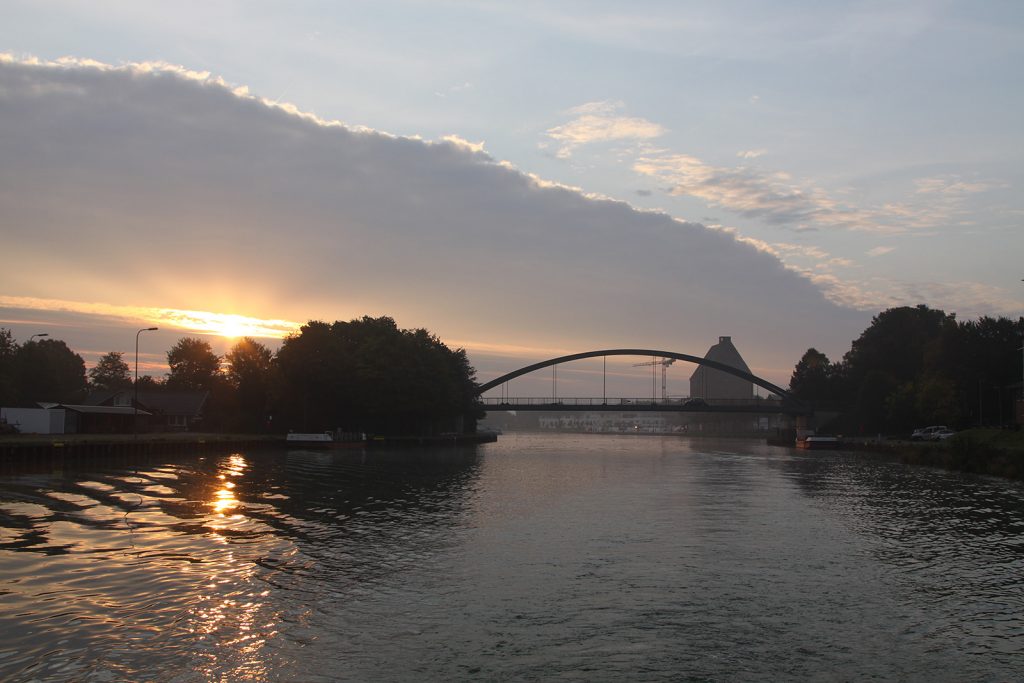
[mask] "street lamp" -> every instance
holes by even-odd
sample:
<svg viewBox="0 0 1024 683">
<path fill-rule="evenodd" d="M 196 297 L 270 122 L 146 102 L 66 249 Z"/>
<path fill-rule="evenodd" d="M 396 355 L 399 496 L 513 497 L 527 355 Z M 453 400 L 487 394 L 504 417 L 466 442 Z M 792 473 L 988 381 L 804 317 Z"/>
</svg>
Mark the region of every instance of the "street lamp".
<svg viewBox="0 0 1024 683">
<path fill-rule="evenodd" d="M 35 337 L 47 337 L 50 335 L 47 333 L 37 333 L 39 334 L 34 334 L 30 336 L 29 341 L 29 343 L 31 343 Z"/>
<path fill-rule="evenodd" d="M 137 437 L 137 422 L 138 406 L 137 400 L 138 388 L 138 366 L 139 344 L 139 337 L 142 331 L 157 331 L 158 327 L 142 328 L 137 331 L 135 343 L 135 372 L 133 398 L 133 431 Z"/>
</svg>

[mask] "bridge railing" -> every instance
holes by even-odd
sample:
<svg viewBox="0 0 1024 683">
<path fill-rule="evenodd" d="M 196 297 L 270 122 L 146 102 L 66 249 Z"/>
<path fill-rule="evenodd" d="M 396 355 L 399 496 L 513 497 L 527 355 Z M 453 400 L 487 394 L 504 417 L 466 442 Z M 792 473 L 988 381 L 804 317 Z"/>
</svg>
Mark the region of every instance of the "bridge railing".
<svg viewBox="0 0 1024 683">
<path fill-rule="evenodd" d="M 556 397 L 481 397 L 480 402 L 484 407 L 521 406 L 551 406 L 554 410 L 561 406 L 620 406 L 626 409 L 637 406 L 691 406 L 695 407 L 710 406 L 745 406 L 760 405 L 776 407 L 782 403 L 779 398 L 752 397 L 748 399 L 720 399 L 678 398 L 656 399 L 648 398 Z"/>
</svg>

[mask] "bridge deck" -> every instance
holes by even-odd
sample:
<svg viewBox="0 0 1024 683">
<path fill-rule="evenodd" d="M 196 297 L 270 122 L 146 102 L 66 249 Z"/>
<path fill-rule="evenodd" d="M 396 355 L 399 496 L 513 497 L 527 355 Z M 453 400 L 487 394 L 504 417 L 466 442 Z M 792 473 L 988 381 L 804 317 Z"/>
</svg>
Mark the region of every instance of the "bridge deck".
<svg viewBox="0 0 1024 683">
<path fill-rule="evenodd" d="M 799 412 L 782 401 L 775 399 L 673 399 L 657 400 L 649 398 L 560 398 L 542 397 L 510 398 L 483 397 L 481 401 L 482 407 L 489 411 L 541 411 L 564 412 L 664 412 L 751 413 L 766 414 Z"/>
</svg>

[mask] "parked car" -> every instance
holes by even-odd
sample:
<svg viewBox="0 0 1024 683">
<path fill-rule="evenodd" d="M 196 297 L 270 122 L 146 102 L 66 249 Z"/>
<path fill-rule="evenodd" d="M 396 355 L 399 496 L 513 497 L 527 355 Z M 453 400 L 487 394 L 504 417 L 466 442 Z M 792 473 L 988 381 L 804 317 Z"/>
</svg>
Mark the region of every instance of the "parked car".
<svg viewBox="0 0 1024 683">
<path fill-rule="evenodd" d="M 954 433 L 945 426 L 937 425 L 923 428 L 919 428 L 914 430 L 911 436 L 911 440 L 919 440 L 930 441 L 948 438 Z M 940 433 L 947 434 L 946 436 L 939 437 Z"/>
<path fill-rule="evenodd" d="M 933 436 L 934 440 L 945 440 L 955 435 L 955 432 L 949 429 L 942 429 L 942 430 L 935 432 Z"/>
</svg>

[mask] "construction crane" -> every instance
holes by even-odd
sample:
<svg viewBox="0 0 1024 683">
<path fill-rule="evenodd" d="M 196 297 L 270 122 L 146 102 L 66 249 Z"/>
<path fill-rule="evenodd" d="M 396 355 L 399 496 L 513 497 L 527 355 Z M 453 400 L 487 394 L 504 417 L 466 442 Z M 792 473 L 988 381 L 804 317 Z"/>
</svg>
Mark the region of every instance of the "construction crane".
<svg viewBox="0 0 1024 683">
<path fill-rule="evenodd" d="M 667 368 L 677 360 L 673 358 L 658 358 L 660 359 L 634 364 L 633 367 L 650 366 L 661 366 L 662 377 L 661 382 L 661 396 L 663 402 L 667 400 Z"/>
</svg>

